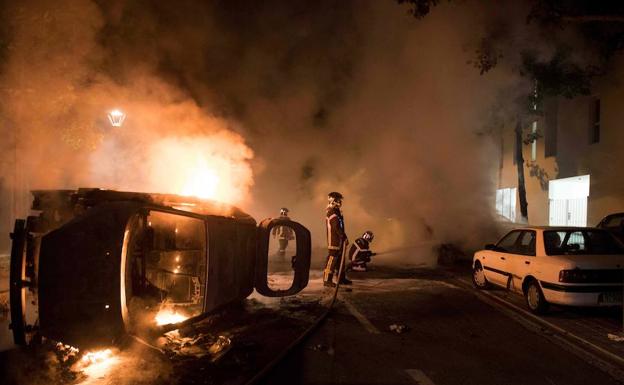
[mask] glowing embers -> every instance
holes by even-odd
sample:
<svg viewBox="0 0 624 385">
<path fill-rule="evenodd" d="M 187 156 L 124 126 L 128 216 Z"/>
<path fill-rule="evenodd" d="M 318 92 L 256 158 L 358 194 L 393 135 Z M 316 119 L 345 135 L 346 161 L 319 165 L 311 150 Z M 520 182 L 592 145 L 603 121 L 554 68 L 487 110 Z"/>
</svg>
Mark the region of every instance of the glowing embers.
<svg viewBox="0 0 624 385">
<path fill-rule="evenodd" d="M 184 321 L 188 319 L 189 317 L 179 313 L 175 310 L 170 308 L 161 308 L 157 314 L 156 313 L 155 320 L 157 325 L 161 325 L 176 324 Z"/>
<path fill-rule="evenodd" d="M 113 353 L 111 349 L 106 349 L 92 352 L 88 352 L 84 354 L 81 360 L 83 364 L 90 364 L 101 363 L 110 359 L 113 357 Z"/>
<path fill-rule="evenodd" d="M 81 370 L 89 376 L 98 378 L 107 375 L 111 370 L 111 369 L 119 363 L 119 359 L 112 349 L 105 349 L 101 350 L 95 351 L 85 353 L 77 365 L 77 369 Z"/>
<path fill-rule="evenodd" d="M 118 364 L 120 360 L 116 351 L 109 348 L 86 352 L 80 356 L 80 349 L 61 343 L 56 343 L 56 355 L 62 365 L 71 365 L 70 370 L 74 372 L 82 372 L 90 377 L 100 378 L 109 374 L 112 368 Z"/>
</svg>

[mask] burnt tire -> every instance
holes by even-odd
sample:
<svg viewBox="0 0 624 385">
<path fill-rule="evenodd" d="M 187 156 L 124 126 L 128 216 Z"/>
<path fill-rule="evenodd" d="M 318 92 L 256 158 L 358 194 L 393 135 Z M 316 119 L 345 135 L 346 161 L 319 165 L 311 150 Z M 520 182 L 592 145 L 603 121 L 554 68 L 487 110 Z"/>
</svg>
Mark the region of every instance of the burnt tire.
<svg viewBox="0 0 624 385">
<path fill-rule="evenodd" d="M 544 296 L 541 288 L 537 280 L 531 280 L 526 286 L 524 290 L 524 294 L 527 307 L 532 313 L 540 315 L 540 314 L 544 314 L 548 311 L 549 305 Z"/>
<path fill-rule="evenodd" d="M 477 261 L 473 267 L 472 276 L 472 281 L 475 288 L 482 290 L 489 289 L 491 285 L 485 276 L 485 274 L 482 265 Z"/>
</svg>

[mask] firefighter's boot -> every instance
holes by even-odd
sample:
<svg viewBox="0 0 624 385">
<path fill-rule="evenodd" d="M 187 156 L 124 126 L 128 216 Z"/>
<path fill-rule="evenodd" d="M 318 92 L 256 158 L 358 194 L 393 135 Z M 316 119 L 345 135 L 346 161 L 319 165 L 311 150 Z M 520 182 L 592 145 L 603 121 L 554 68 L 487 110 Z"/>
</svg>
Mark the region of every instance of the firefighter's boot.
<svg viewBox="0 0 624 385">
<path fill-rule="evenodd" d="M 345 272 L 343 271 L 344 272 L 340 275 L 339 282 L 342 285 L 352 285 L 352 281 L 346 278 Z"/>
<path fill-rule="evenodd" d="M 336 284 L 333 283 L 333 274 L 326 274 L 324 277 L 323 285 L 326 287 L 336 287 Z"/>
</svg>

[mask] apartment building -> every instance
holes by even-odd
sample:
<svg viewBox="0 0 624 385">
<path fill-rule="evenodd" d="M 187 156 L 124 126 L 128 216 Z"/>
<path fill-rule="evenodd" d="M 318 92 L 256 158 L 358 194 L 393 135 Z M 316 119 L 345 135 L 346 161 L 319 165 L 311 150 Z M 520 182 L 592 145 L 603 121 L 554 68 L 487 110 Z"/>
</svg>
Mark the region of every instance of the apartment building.
<svg viewBox="0 0 624 385">
<path fill-rule="evenodd" d="M 602 217 L 610 213 L 624 210 L 624 60 L 620 59 L 615 71 L 596 84 L 592 95 L 569 99 L 561 97 L 544 101 L 544 116 L 536 123 L 524 128 L 522 146 L 523 150 L 526 194 L 528 203 L 528 223 L 534 225 L 552 225 L 589 226 L 596 225 Z M 499 162 L 498 189 L 496 193 L 496 210 L 503 217 L 512 222 L 521 222 L 520 208 L 517 194 L 518 176 L 514 154 L 515 146 L 514 125 L 500 129 L 499 138 L 501 145 L 501 154 Z"/>
</svg>

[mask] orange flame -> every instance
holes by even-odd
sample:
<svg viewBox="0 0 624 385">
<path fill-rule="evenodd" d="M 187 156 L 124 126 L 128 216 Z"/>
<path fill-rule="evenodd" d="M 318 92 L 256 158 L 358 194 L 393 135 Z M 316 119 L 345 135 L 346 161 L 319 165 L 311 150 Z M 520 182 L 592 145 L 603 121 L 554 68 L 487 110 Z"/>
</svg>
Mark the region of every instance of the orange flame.
<svg viewBox="0 0 624 385">
<path fill-rule="evenodd" d="M 161 309 L 155 317 L 156 324 L 159 325 L 175 324 L 184 321 L 190 317 L 180 314 L 173 310 L 169 309 Z"/>
<path fill-rule="evenodd" d="M 80 361 L 77 363 L 78 369 L 83 370 L 88 377 L 97 378 L 102 378 L 111 372 L 112 368 L 120 362 L 120 358 L 116 355 L 114 353 L 112 349 L 102 349 L 104 350 L 93 351 L 85 353 Z"/>
<path fill-rule="evenodd" d="M 111 349 L 99 350 L 101 351 L 89 352 L 85 353 L 82 358 L 83 363 L 88 364 L 100 363 L 111 358 L 113 354 Z"/>
<path fill-rule="evenodd" d="M 166 192 L 235 204 L 239 204 L 246 199 L 249 189 L 253 182 L 253 175 L 249 161 L 253 155 L 244 144 L 235 142 L 229 138 L 188 137 L 184 138 L 169 138 L 163 139 L 153 145 L 151 155 L 151 170 L 150 183 L 154 184 L 153 191 Z"/>
</svg>

